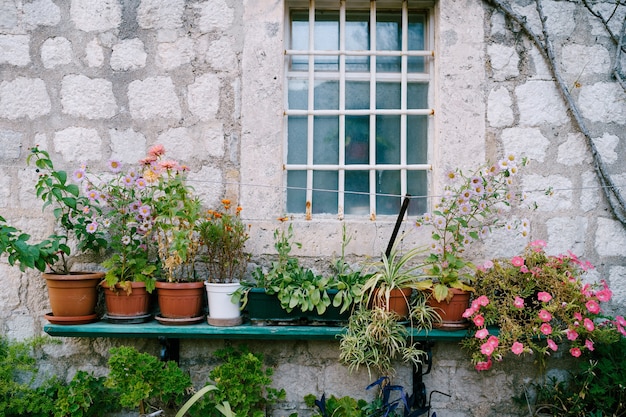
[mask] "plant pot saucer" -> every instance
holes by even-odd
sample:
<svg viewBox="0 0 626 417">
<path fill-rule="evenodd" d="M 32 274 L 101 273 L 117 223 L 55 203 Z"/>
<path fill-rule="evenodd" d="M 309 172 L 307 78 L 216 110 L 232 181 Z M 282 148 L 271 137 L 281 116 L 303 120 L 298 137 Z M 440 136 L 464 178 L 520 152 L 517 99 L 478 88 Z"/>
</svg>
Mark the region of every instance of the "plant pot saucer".
<svg viewBox="0 0 626 417">
<path fill-rule="evenodd" d="M 470 322 L 469 321 L 457 322 L 447 322 L 443 321 L 445 322 L 435 323 L 433 324 L 433 328 L 435 328 L 439 330 L 445 330 L 443 331 L 450 330 L 448 331 L 460 330 L 469 328 L 470 324 Z"/>
<path fill-rule="evenodd" d="M 52 312 L 44 315 L 44 318 L 53 324 L 68 325 L 74 325 L 85 324 L 93 322 L 97 320 L 98 316 L 96 313 L 84 316 L 54 316 Z"/>
<path fill-rule="evenodd" d="M 105 314 L 103 317 L 103 319 L 110 323 L 117 324 L 136 324 L 143 323 L 151 319 L 152 314 L 147 314 L 131 316 L 120 316 Z"/>
<path fill-rule="evenodd" d="M 242 317 L 230 318 L 212 318 L 208 316 L 207 315 L 207 320 L 208 324 L 213 326 L 222 327 L 236 326 L 241 325 L 243 321 Z"/>
<path fill-rule="evenodd" d="M 195 324 L 203 321 L 205 317 L 204 315 L 194 317 L 186 318 L 168 318 L 164 317 L 159 314 L 154 317 L 160 324 L 167 325 L 184 325 Z"/>
</svg>

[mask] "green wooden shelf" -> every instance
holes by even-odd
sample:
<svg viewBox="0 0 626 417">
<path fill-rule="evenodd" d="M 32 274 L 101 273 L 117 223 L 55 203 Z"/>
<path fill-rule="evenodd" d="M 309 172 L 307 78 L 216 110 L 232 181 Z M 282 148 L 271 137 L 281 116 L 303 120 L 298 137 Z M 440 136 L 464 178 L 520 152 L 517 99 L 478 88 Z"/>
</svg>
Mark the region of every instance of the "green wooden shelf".
<svg viewBox="0 0 626 417">
<path fill-rule="evenodd" d="M 47 334 L 57 337 L 91 337 L 134 338 L 157 338 L 162 337 L 174 339 L 255 339 L 278 340 L 335 340 L 345 329 L 341 327 L 311 325 L 307 326 L 289 325 L 282 326 L 260 325 L 245 323 L 238 326 L 222 327 L 210 326 L 206 322 L 189 325 L 164 325 L 155 320 L 136 324 L 115 324 L 104 321 L 77 325 L 45 324 L 44 330 Z M 445 331 L 434 329 L 430 332 L 412 331 L 415 340 L 424 341 L 458 341 L 468 336 L 467 330 Z"/>
</svg>

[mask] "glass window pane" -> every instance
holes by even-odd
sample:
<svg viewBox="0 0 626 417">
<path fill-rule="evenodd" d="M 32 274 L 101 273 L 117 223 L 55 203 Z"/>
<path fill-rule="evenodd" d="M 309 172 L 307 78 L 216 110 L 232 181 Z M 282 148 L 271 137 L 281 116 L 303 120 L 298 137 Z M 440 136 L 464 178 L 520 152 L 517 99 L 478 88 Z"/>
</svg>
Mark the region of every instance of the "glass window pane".
<svg viewBox="0 0 626 417">
<path fill-rule="evenodd" d="M 409 216 L 420 215 L 427 211 L 427 171 L 407 171 L 407 192 L 412 196 L 408 211 Z"/>
<path fill-rule="evenodd" d="M 425 50 L 425 45 L 424 37 L 425 29 L 425 16 L 422 14 L 409 14 L 408 41 L 408 50 Z M 423 57 L 408 57 L 408 72 L 424 72 L 425 58 Z"/>
<path fill-rule="evenodd" d="M 305 212 L 306 208 L 306 171 L 287 171 L 287 211 L 292 213 Z"/>
<path fill-rule="evenodd" d="M 366 164 L 369 160 L 369 116 L 346 116 L 345 121 L 346 128 L 345 141 L 345 164 Z"/>
<path fill-rule="evenodd" d="M 376 116 L 376 164 L 400 164 L 400 116 Z"/>
<path fill-rule="evenodd" d="M 308 80 L 295 80 L 291 79 L 293 80 L 289 80 L 288 87 L 288 108 L 291 109 L 306 110 L 308 105 Z"/>
<path fill-rule="evenodd" d="M 427 142 L 428 122 L 428 116 L 407 116 L 407 164 L 426 164 L 428 159 L 428 146 Z"/>
<path fill-rule="evenodd" d="M 315 23 L 314 50 L 330 50 L 337 51 L 339 48 L 339 15 L 338 11 L 316 11 Z M 315 71 L 338 71 L 339 58 L 338 55 L 320 55 L 315 57 Z"/>
<path fill-rule="evenodd" d="M 346 81 L 345 86 L 345 105 L 346 109 L 369 109 L 370 105 L 370 83 L 366 82 Z"/>
<path fill-rule="evenodd" d="M 307 12 L 292 12 L 291 31 L 291 49 L 296 50 L 301 50 L 305 51 L 309 49 L 308 44 L 309 33 L 308 14 Z M 308 70 L 308 56 L 304 55 L 295 55 L 291 57 L 291 69 L 295 71 L 304 71 Z"/>
<path fill-rule="evenodd" d="M 376 173 L 377 211 L 376 209 L 378 215 L 398 215 L 401 206 L 400 189 L 400 171 L 377 171 Z"/>
<path fill-rule="evenodd" d="M 336 214 L 338 205 L 338 196 L 336 191 L 338 188 L 338 172 L 334 171 L 313 171 L 313 190 L 312 212 L 315 213 L 329 213 Z"/>
<path fill-rule="evenodd" d="M 288 116 L 288 140 L 287 163 L 292 164 L 305 164 L 307 160 L 307 117 L 303 116 Z"/>
<path fill-rule="evenodd" d="M 322 116 L 314 117 L 314 139 L 313 164 L 338 164 L 339 136 L 339 118 L 336 116 L 326 117 Z"/>
<path fill-rule="evenodd" d="M 428 84 L 424 83 L 407 83 L 407 109 L 425 109 L 429 108 L 428 103 Z"/>
<path fill-rule="evenodd" d="M 376 84 L 376 109 L 400 109 L 401 105 L 401 87 L 400 83 L 380 82 Z"/>
<path fill-rule="evenodd" d="M 339 85 L 338 81 L 316 81 L 314 89 L 314 109 L 338 110 L 339 106 Z"/>
<path fill-rule="evenodd" d="M 369 171 L 345 171 L 345 195 L 344 200 L 345 204 L 344 211 L 345 214 L 353 214 L 366 215 L 370 213 L 369 200 Z"/>
<path fill-rule="evenodd" d="M 377 15 L 376 30 L 376 49 L 380 51 L 401 51 L 401 18 L 399 13 L 380 13 Z M 401 72 L 401 57 L 387 57 L 379 56 L 377 59 L 376 70 L 380 72 Z"/>
<path fill-rule="evenodd" d="M 347 51 L 366 51 L 370 49 L 369 34 L 369 14 L 366 12 L 352 12 L 348 11 L 346 14 L 345 32 L 345 47 Z M 370 59 L 366 56 L 346 56 L 346 71 L 350 72 L 354 72 L 358 71 L 362 72 L 369 71 L 369 65 Z"/>
</svg>

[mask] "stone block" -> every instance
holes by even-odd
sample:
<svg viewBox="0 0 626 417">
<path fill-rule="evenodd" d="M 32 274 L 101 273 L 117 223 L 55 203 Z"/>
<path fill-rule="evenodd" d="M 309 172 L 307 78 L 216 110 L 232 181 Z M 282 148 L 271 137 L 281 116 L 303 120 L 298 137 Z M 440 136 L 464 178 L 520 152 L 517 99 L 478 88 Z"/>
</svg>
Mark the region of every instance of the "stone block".
<svg viewBox="0 0 626 417">
<path fill-rule="evenodd" d="M 515 48 L 497 44 L 492 44 L 488 46 L 487 51 L 491 68 L 493 72 L 493 78 L 497 81 L 502 81 L 517 77 L 519 74 L 518 64 L 519 66 L 519 56 Z"/>
<path fill-rule="evenodd" d="M 0 35 L 0 64 L 8 64 L 18 66 L 27 66 L 31 61 L 29 47 L 30 39 L 30 35 L 4 35 Z"/>
<path fill-rule="evenodd" d="M 513 104 L 508 90 L 504 87 L 498 87 L 490 92 L 488 99 L 487 119 L 492 127 L 503 127 L 511 125 L 514 121 L 514 116 L 512 106 Z"/>
<path fill-rule="evenodd" d="M 546 253 L 553 255 L 565 254 L 570 250 L 578 256 L 582 256 L 585 254 L 586 238 L 588 234 L 588 222 L 586 218 L 581 216 L 575 217 L 552 217 L 546 221 L 548 235 Z"/>
<path fill-rule="evenodd" d="M 537 210 L 543 212 L 547 212 L 563 210 L 572 208 L 573 202 L 573 197 L 572 180 L 565 176 L 561 175 L 549 175 L 545 176 L 525 173 L 522 177 L 522 186 L 524 190 L 534 190 L 529 199 L 537 203 Z"/>
<path fill-rule="evenodd" d="M 208 73 L 198 76 L 193 83 L 188 86 L 187 100 L 189 111 L 202 120 L 215 120 L 220 103 L 220 80 L 217 75 Z"/>
<path fill-rule="evenodd" d="M 56 26 L 61 20 L 61 15 L 60 8 L 51 0 L 36 0 L 32 2 L 23 4 L 23 19 L 25 24 L 35 26 Z"/>
<path fill-rule="evenodd" d="M 582 116 L 593 122 L 626 124 L 626 94 L 622 88 L 615 82 L 600 82 L 590 85 L 581 86 L 578 102 Z"/>
<path fill-rule="evenodd" d="M 4 161 L 12 159 L 16 159 L 20 157 L 22 145 L 22 141 L 23 135 L 21 132 L 9 130 L 0 130 L 0 160 Z"/>
<path fill-rule="evenodd" d="M 564 45 L 561 52 L 561 60 L 560 64 L 563 71 L 571 77 L 585 77 L 592 74 L 602 74 L 609 73 L 611 69 L 611 58 L 609 52 L 604 46 L 597 44 L 592 46 L 588 46 L 576 44 Z"/>
<path fill-rule="evenodd" d="M 73 59 L 72 45 L 69 40 L 63 37 L 48 38 L 43 44 L 41 48 L 41 57 L 44 67 L 50 69 L 59 65 L 63 65 L 71 63 Z"/>
<path fill-rule="evenodd" d="M 55 151 L 62 154 L 66 161 L 81 162 L 94 160 L 98 161 L 102 159 L 101 150 L 101 139 L 97 131 L 94 129 L 78 127 L 71 127 L 58 131 L 54 134 L 53 142 Z"/>
<path fill-rule="evenodd" d="M 568 121 L 566 109 L 554 82 L 548 81 L 530 81 L 518 86 L 515 90 L 519 112 L 519 122 L 521 126 L 540 126 L 544 124 L 563 125 Z"/>
<path fill-rule="evenodd" d="M 142 0 L 137 10 L 137 20 L 141 28 L 146 29 L 174 29 L 182 27 L 183 12 L 185 7 L 185 2 L 182 0 Z"/>
<path fill-rule="evenodd" d="M 132 129 L 130 128 L 124 130 L 120 129 L 109 129 L 109 135 L 111 143 L 112 158 L 124 163 L 135 164 L 140 160 L 145 157 L 146 147 L 146 138 L 143 134 Z"/>
<path fill-rule="evenodd" d="M 130 83 L 128 90 L 129 109 L 132 117 L 137 119 L 172 118 L 179 119 L 181 115 L 180 103 L 171 78 L 167 77 L 151 77 L 144 80 L 136 80 Z"/>
<path fill-rule="evenodd" d="M 113 70 L 120 71 L 125 71 L 134 70 L 145 67 L 146 63 L 147 55 L 145 51 L 144 44 L 141 40 L 137 38 L 126 39 L 113 46 L 113 48 L 110 60 L 110 65 Z"/>
<path fill-rule="evenodd" d="M 3 81 L 0 85 L 0 117 L 4 117 L 13 120 L 24 117 L 32 119 L 48 114 L 51 109 L 51 102 L 44 81 L 38 78 L 18 77 L 11 81 Z"/>
<path fill-rule="evenodd" d="M 86 45 L 85 49 L 85 53 L 84 60 L 89 67 L 99 67 L 103 64 L 104 56 L 103 49 L 98 40 L 94 38 Z"/>
<path fill-rule="evenodd" d="M 121 21 L 121 6 L 119 1 L 115 0 L 71 0 L 70 15 L 71 19 L 76 27 L 80 30 L 87 32 L 103 32 L 108 30 L 117 28 Z"/>
<path fill-rule="evenodd" d="M 175 42 L 165 43 L 159 43 L 157 50 L 157 59 L 156 61 L 158 66 L 166 70 L 171 70 L 186 64 L 189 64 L 193 59 L 195 55 L 194 48 L 194 41 L 189 38 L 179 38 Z"/>
<path fill-rule="evenodd" d="M 114 116 L 117 112 L 117 105 L 113 93 L 111 81 L 104 79 L 92 79 L 82 75 L 68 75 L 63 78 L 61 88 L 61 101 L 64 113 L 76 117 L 84 117 L 89 119 L 108 118 Z"/>
<path fill-rule="evenodd" d="M 543 162 L 546 157 L 546 153 L 549 147 L 550 142 L 541 132 L 539 128 L 524 128 L 514 127 L 503 130 L 501 138 L 505 154 L 513 154 L 520 158 L 526 157 L 533 161 Z"/>
<path fill-rule="evenodd" d="M 595 248 L 599 256 L 617 256 L 624 257 L 626 254 L 626 231 L 622 225 L 616 220 L 603 217 L 599 217 L 597 220 L 597 227 L 595 237 Z"/>
<path fill-rule="evenodd" d="M 570 166 L 578 165 L 584 162 L 588 162 L 590 160 L 590 156 L 587 151 L 587 146 L 585 142 L 586 141 L 585 137 L 581 134 L 570 133 L 567 137 L 566 141 L 558 147 L 557 162 Z"/>
<path fill-rule="evenodd" d="M 225 0 L 214 0 L 210 1 L 205 1 L 196 5 L 196 9 L 200 12 L 197 21 L 199 32 L 208 32 L 228 29 L 233 24 L 234 18 L 234 10 L 229 6 Z"/>
</svg>

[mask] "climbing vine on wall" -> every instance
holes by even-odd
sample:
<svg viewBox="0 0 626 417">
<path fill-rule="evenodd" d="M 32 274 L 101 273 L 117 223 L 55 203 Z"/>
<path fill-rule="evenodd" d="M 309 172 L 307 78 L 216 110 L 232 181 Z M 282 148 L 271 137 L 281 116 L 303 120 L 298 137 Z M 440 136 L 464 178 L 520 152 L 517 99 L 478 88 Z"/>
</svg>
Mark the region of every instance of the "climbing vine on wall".
<svg viewBox="0 0 626 417">
<path fill-rule="evenodd" d="M 615 218 L 626 228 L 626 202 L 620 189 L 611 176 L 593 140 L 586 122 L 582 116 L 578 105 L 572 96 L 563 78 L 554 52 L 553 41 L 550 35 L 545 11 L 543 5 L 543 0 L 532 0 L 535 4 L 540 26 L 540 30 L 534 30 L 529 23 L 529 16 L 522 14 L 513 9 L 512 4 L 501 0 L 484 0 L 487 4 L 503 14 L 510 22 L 514 22 L 517 26 L 532 42 L 537 48 L 545 60 L 574 122 L 584 137 L 593 159 L 593 165 L 605 197 Z M 626 1 L 618 0 L 612 3 L 600 3 L 604 5 L 611 5 L 608 13 L 602 13 L 598 7 L 598 3 L 591 3 L 587 0 L 576 0 L 571 2 L 585 8 L 593 17 L 601 22 L 602 26 L 615 46 L 611 76 L 616 82 L 616 88 L 621 88 L 626 92 L 626 78 L 622 64 L 622 57 L 626 55 L 626 12 L 618 13 L 621 8 L 626 8 Z M 623 19 L 618 33 L 611 29 L 611 21 L 619 18 Z"/>
</svg>

